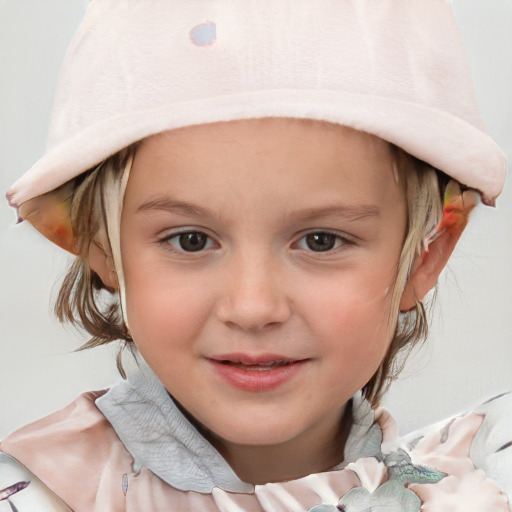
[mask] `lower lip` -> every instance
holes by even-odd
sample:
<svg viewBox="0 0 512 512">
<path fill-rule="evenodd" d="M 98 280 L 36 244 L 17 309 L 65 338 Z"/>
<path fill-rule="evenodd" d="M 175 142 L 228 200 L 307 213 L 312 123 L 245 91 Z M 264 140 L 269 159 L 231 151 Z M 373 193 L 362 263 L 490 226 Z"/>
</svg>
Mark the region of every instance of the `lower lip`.
<svg viewBox="0 0 512 512">
<path fill-rule="evenodd" d="M 301 371 L 307 362 L 307 360 L 298 361 L 271 369 L 263 370 L 252 370 L 237 366 L 234 366 L 210 359 L 209 361 L 212 365 L 219 376 L 234 387 L 247 391 L 256 392 L 261 392 L 274 390 L 289 381 Z"/>
</svg>

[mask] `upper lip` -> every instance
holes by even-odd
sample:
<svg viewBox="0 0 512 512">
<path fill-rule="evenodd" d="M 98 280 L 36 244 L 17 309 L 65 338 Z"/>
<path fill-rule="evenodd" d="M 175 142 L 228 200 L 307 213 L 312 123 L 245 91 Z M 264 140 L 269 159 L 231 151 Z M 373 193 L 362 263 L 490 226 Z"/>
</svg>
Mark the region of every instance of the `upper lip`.
<svg viewBox="0 0 512 512">
<path fill-rule="evenodd" d="M 233 353 L 225 354 L 215 355 L 208 357 L 212 360 L 221 362 L 226 361 L 226 362 L 239 363 L 247 365 L 251 365 L 266 364 L 275 362 L 288 363 L 300 361 L 304 360 L 306 358 L 292 358 L 282 355 L 269 353 L 257 354 Z"/>
</svg>

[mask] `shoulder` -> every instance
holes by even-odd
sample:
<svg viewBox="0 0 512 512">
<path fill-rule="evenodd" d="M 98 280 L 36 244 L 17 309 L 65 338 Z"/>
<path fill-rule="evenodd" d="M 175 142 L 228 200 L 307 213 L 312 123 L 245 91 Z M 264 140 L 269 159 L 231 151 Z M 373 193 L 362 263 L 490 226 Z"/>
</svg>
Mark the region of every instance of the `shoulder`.
<svg viewBox="0 0 512 512">
<path fill-rule="evenodd" d="M 450 476 L 436 488 L 431 490 L 450 492 L 457 488 L 460 493 L 463 488 L 469 499 L 480 496 L 496 497 L 496 505 L 505 494 L 512 503 L 512 393 L 506 392 L 493 398 L 465 414 L 459 415 L 407 435 L 402 438 L 416 463 L 435 468 Z M 501 510 L 497 505 L 495 510 Z"/>
<path fill-rule="evenodd" d="M 493 398 L 489 400 L 476 409 L 475 413 L 482 415 L 483 419 L 482 425 L 476 434 L 470 451 L 470 455 L 476 467 L 484 470 L 487 475 L 497 481 L 512 500 L 512 391 Z"/>
<path fill-rule="evenodd" d="M 90 454 L 92 449 L 96 455 L 109 444 L 109 437 L 110 431 L 108 422 L 95 405 L 95 400 L 105 392 L 96 392 L 84 393 L 66 407 L 15 431 L 0 443 L 1 450 L 10 454 L 26 465 L 32 467 L 38 467 L 42 462 L 47 461 L 47 452 L 52 452 L 54 460 L 61 456 L 79 451 Z"/>
<path fill-rule="evenodd" d="M 133 462 L 108 421 L 95 404 L 95 400 L 103 395 L 105 391 L 84 393 L 66 407 L 18 430 L 9 435 L 0 445 L 1 452 L 9 455 L 41 480 L 48 487 L 74 510 L 94 510 L 94 505 L 102 494 L 109 497 L 111 503 L 124 499 L 120 484 L 117 491 L 107 485 L 111 479 L 122 481 L 123 469 L 130 466 Z M 76 481 L 76 485 L 69 484 Z"/>
<path fill-rule="evenodd" d="M 70 508 L 34 475 L 17 461 L 11 457 L 4 453 L 0 452 L 0 502 L 4 501 L 10 504 L 11 510 L 44 510 L 47 512 L 71 512 Z"/>
</svg>

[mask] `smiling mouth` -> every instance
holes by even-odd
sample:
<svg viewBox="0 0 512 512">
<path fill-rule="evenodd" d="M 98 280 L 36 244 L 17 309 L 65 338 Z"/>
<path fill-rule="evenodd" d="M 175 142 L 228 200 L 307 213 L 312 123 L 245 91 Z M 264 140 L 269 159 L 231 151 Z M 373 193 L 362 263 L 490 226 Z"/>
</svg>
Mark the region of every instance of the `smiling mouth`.
<svg viewBox="0 0 512 512">
<path fill-rule="evenodd" d="M 293 359 L 277 354 L 261 354 L 257 355 L 239 354 L 223 354 L 209 358 L 210 363 L 219 377 L 231 386 L 249 392 L 266 392 L 279 388 L 302 373 L 310 359 Z"/>
<path fill-rule="evenodd" d="M 288 361 L 280 360 L 272 361 L 264 363 L 251 363 L 247 364 L 242 362 L 227 360 L 220 360 L 219 362 L 223 365 L 248 371 L 267 371 L 289 366 L 294 363 L 299 361 Z"/>
</svg>

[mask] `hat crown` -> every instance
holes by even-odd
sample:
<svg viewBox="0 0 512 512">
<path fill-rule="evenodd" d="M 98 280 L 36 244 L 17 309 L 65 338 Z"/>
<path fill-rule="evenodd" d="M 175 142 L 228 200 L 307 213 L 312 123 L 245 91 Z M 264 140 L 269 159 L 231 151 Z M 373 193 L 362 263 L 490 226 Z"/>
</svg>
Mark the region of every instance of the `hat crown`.
<svg viewBox="0 0 512 512">
<path fill-rule="evenodd" d="M 58 106 L 51 126 L 49 146 L 53 147 L 86 127 L 130 110 L 149 110 L 167 105 L 226 95 L 266 90 L 327 90 L 399 99 L 442 110 L 462 118 L 481 129 L 483 124 L 475 101 L 463 48 L 448 3 L 444 0 L 362 0 L 356 1 L 326 0 L 92 0 L 82 27 L 68 55 L 56 102 Z"/>
</svg>

